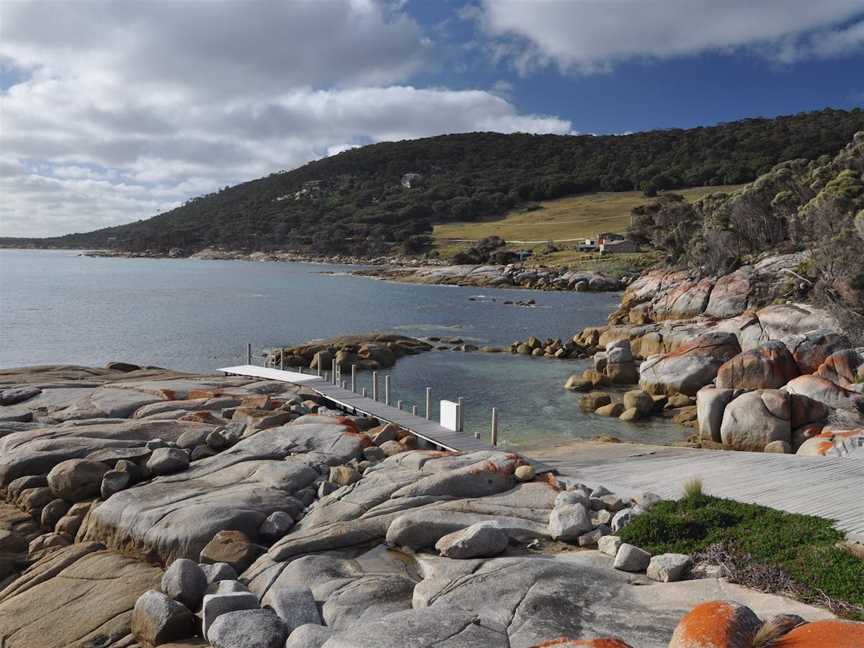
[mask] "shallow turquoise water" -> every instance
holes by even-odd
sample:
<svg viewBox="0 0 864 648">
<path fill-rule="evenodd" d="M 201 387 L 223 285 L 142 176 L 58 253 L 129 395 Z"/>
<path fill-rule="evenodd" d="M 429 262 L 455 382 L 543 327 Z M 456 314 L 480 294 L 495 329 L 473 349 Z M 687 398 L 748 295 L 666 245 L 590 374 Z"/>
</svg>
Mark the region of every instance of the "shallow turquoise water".
<svg viewBox="0 0 864 648">
<path fill-rule="evenodd" d="M 53 363 L 101 364 L 117 360 L 204 372 L 245 361 L 245 343 L 260 349 L 337 335 L 387 331 L 417 336 L 452 335 L 477 344 L 505 345 L 531 335 L 567 338 L 585 326 L 603 323 L 620 295 L 464 288 L 390 283 L 347 275 L 343 266 L 220 261 L 90 258 L 66 251 L 0 250 L 0 367 Z M 608 433 L 623 439 L 663 442 L 684 438 L 682 427 L 662 423 L 626 424 L 579 413 L 576 396 L 562 390 L 563 381 L 585 363 L 477 353 L 433 352 L 400 360 L 391 373 L 394 401 L 421 402 L 427 384 L 437 399 L 464 396 L 466 404 L 466 429 L 488 434 L 491 407 L 499 408 L 502 439 L 518 444 L 546 438 L 587 438 Z M 503 305 L 502 299 L 536 299 L 535 309 Z M 498 303 L 468 298 L 494 295 Z"/>
</svg>

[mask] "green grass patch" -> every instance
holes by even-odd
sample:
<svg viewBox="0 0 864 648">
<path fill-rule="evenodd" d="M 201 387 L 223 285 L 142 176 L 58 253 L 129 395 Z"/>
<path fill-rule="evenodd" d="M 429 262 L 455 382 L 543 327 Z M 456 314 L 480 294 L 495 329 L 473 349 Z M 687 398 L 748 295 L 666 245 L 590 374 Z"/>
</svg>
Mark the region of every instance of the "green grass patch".
<svg viewBox="0 0 864 648">
<path fill-rule="evenodd" d="M 859 620 L 864 620 L 864 562 L 834 545 L 845 537 L 830 521 L 822 518 L 788 513 L 752 504 L 745 504 L 695 492 L 677 501 L 666 501 L 659 503 L 637 518 L 620 533 L 623 540 L 655 554 L 671 552 L 693 554 L 714 550 L 720 545 L 732 564 L 732 580 L 765 591 L 782 591 L 810 603 L 827 605 L 837 613 Z M 774 589 L 772 583 L 781 581 L 793 584 Z M 770 578 L 766 577 L 767 572 L 775 575 Z"/>
</svg>

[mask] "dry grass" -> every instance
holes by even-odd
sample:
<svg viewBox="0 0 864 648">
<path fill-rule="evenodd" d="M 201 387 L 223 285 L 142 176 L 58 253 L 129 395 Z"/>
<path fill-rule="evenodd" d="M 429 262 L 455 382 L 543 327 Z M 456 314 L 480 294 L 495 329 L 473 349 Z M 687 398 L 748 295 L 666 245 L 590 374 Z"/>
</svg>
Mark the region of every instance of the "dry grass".
<svg viewBox="0 0 864 648">
<path fill-rule="evenodd" d="M 649 201 L 640 191 L 627 192 L 601 192 L 581 195 L 540 203 L 542 209 L 524 212 L 516 211 L 510 213 L 502 219 L 479 222 L 461 223 L 451 223 L 435 226 L 433 235 L 442 253 L 446 255 L 453 243 L 462 240 L 478 240 L 491 235 L 497 235 L 514 243 L 521 241 L 546 242 L 591 237 L 602 231 L 623 232 L 630 221 L 630 210 L 634 207 Z M 717 186 L 686 189 L 679 192 L 691 201 L 710 193 L 737 188 Z"/>
<path fill-rule="evenodd" d="M 703 495 L 703 483 L 701 479 L 694 478 L 685 482 L 683 486 L 683 496 L 686 498 L 698 497 Z"/>
</svg>

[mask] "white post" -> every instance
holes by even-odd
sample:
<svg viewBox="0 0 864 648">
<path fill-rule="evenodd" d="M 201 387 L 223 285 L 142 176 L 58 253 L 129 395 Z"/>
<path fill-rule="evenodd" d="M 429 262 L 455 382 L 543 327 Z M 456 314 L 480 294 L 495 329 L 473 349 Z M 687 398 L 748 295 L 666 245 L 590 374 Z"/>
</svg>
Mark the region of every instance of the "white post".
<svg viewBox="0 0 864 648">
<path fill-rule="evenodd" d="M 372 398 L 374 401 L 378 401 L 378 372 L 373 370 L 372 375 Z"/>
<path fill-rule="evenodd" d="M 497 420 L 497 413 L 496 408 L 492 407 L 492 412 L 491 435 L 491 444 L 493 447 L 497 445 L 498 425 Z"/>
<path fill-rule="evenodd" d="M 431 387 L 426 387 L 426 414 L 425 418 L 428 420 L 431 420 Z"/>
<path fill-rule="evenodd" d="M 384 376 L 384 391 L 385 405 L 389 406 L 390 402 L 390 374 Z"/>
<path fill-rule="evenodd" d="M 328 371 L 325 371 L 323 377 L 323 378 L 325 382 L 329 382 L 330 380 L 330 376 Z"/>
<path fill-rule="evenodd" d="M 285 348 L 281 348 L 280 351 L 280 370 L 285 370 Z"/>
<path fill-rule="evenodd" d="M 402 410 L 403 401 L 401 400 L 397 400 L 397 404 L 396 405 L 397 409 Z"/>
<path fill-rule="evenodd" d="M 338 384 L 338 367 L 337 363 L 335 359 L 333 359 L 331 364 L 332 366 L 331 370 L 332 382 L 334 385 Z"/>
<path fill-rule="evenodd" d="M 412 415 L 417 416 L 417 405 L 415 404 L 413 404 L 411 410 Z"/>
<path fill-rule="evenodd" d="M 351 391 L 356 392 L 357 364 L 352 364 L 351 369 Z"/>
<path fill-rule="evenodd" d="M 368 388 L 364 387 L 362 389 L 362 397 L 366 398 L 367 396 L 367 389 Z"/>
<path fill-rule="evenodd" d="M 250 365 L 252 364 L 252 347 L 251 343 L 247 343 L 247 364 Z"/>
</svg>

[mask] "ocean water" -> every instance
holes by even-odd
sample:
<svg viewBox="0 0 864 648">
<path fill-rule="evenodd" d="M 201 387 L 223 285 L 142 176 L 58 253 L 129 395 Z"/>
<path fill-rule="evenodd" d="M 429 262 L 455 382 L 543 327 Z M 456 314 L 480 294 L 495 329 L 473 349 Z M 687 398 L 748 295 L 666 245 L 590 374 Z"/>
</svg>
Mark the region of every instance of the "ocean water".
<svg viewBox="0 0 864 648">
<path fill-rule="evenodd" d="M 391 283 L 347 274 L 345 267 L 313 264 L 151 259 L 88 258 L 72 251 L 0 250 L 0 367 L 64 363 L 99 365 L 115 360 L 202 372 L 244 362 L 247 341 L 257 350 L 337 335 L 381 331 L 416 336 L 457 336 L 476 345 L 506 345 L 529 336 L 566 338 L 588 325 L 602 324 L 616 305 L 620 295 L 485 289 Z M 608 434 L 624 439 L 663 443 L 684 438 L 683 428 L 660 422 L 628 424 L 580 413 L 576 396 L 561 388 L 568 375 L 586 367 L 586 361 L 560 361 L 493 354 L 436 351 L 402 359 L 391 372 L 392 399 L 422 405 L 426 386 L 431 386 L 434 399 L 464 397 L 466 430 L 488 435 L 492 406 L 500 413 L 500 437 L 516 446 Z M 534 308 L 503 305 L 503 299 L 536 299 Z M 361 373 L 360 386 L 368 384 L 369 376 Z"/>
</svg>

